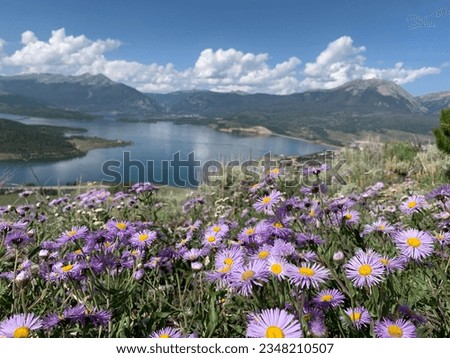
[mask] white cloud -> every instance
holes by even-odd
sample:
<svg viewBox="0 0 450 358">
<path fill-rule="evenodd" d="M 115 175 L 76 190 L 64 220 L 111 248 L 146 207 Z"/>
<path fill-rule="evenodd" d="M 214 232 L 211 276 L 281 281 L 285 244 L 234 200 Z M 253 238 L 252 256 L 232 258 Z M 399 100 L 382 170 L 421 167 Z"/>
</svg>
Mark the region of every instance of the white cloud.
<svg viewBox="0 0 450 358">
<path fill-rule="evenodd" d="M 416 69 L 406 69 L 401 61 L 392 68 L 387 68 L 383 69 L 377 68 L 365 67 L 364 63 L 366 59 L 362 54 L 367 49 L 363 46 L 359 47 L 353 47 L 353 40 L 347 36 L 343 36 L 329 44 L 325 50 L 317 57 L 315 62 L 311 63 L 306 63 L 304 71 L 304 79 L 301 84 L 301 89 L 328 89 L 333 88 L 355 79 L 375 79 L 373 78 L 388 80 L 401 84 L 412 82 L 418 78 L 427 75 L 440 73 L 441 69 L 436 67 L 424 67 Z"/>
<path fill-rule="evenodd" d="M 232 48 L 214 50 L 209 48 L 202 51 L 193 67 L 178 72 L 172 63 L 163 65 L 154 63 L 148 64 L 122 60 L 108 60 L 105 54 L 121 46 L 121 41 L 112 39 L 100 40 L 92 40 L 83 35 L 77 36 L 66 35 L 64 28 L 53 31 L 48 41 L 39 40 L 32 31 L 24 32 L 21 37 L 22 48 L 9 55 L 5 51 L 5 42 L 0 39 L 0 73 L 56 73 L 68 75 L 79 75 L 84 73 L 103 74 L 116 81 L 122 82 L 145 92 L 166 92 L 189 89 L 208 89 L 218 91 L 244 91 L 253 93 L 258 92 L 285 94 L 312 89 L 324 89 L 333 88 L 353 79 L 379 78 L 394 81 L 399 84 L 411 82 L 422 76 L 439 73 L 441 68 L 433 67 L 424 67 L 416 69 L 406 69 L 401 61 L 391 68 L 373 68 L 365 66 L 365 46 L 355 46 L 350 36 L 343 36 L 330 43 L 317 57 L 315 61 L 307 63 L 300 69 L 301 61 L 296 56 L 273 66 L 269 66 L 269 55 L 265 53 L 255 54 L 242 52 Z"/>
</svg>

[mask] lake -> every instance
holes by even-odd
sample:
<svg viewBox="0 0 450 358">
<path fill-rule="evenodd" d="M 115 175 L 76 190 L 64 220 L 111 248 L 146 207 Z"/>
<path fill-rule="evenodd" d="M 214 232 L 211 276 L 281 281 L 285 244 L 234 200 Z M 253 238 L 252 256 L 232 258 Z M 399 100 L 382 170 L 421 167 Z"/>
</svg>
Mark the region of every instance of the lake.
<svg viewBox="0 0 450 358">
<path fill-rule="evenodd" d="M 41 124 L 83 128 L 87 129 L 86 135 L 133 142 L 133 144 L 125 147 L 104 148 L 92 150 L 84 157 L 54 162 L 34 162 L 30 163 L 18 162 L 0 162 L 0 177 L 7 177 L 7 184 L 21 184 L 32 183 L 45 186 L 64 185 L 77 181 L 86 182 L 116 181 L 129 182 L 144 181 L 161 182 L 161 184 L 178 185 L 177 176 L 173 169 L 178 165 L 180 176 L 186 179 L 192 177 L 190 170 L 194 167 L 196 179 L 200 176 L 206 165 L 213 170 L 214 162 L 227 163 L 233 160 L 241 161 L 252 159 L 258 159 L 268 153 L 272 155 L 304 155 L 331 149 L 325 146 L 284 137 L 272 136 L 257 136 L 237 135 L 220 132 L 204 126 L 174 124 L 170 122 L 147 123 L 141 122 L 123 122 L 105 118 L 92 121 L 80 121 L 33 118 L 10 115 L 0 115 L 3 118 L 12 119 L 25 124 Z M 190 179 L 186 186 L 195 186 Z"/>
</svg>

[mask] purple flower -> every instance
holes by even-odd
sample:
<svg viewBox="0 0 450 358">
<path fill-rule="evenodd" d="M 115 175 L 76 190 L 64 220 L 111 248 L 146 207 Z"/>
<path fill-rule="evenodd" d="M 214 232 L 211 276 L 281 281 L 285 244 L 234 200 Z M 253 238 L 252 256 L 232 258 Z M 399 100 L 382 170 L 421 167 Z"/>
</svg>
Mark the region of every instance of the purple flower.
<svg viewBox="0 0 450 358">
<path fill-rule="evenodd" d="M 264 310 L 260 313 L 256 313 L 252 314 L 247 326 L 246 337 L 261 338 L 302 338 L 302 330 L 299 321 L 291 314 L 284 310 L 277 308 L 273 309 L 268 309 Z"/>
<path fill-rule="evenodd" d="M 143 249 L 149 246 L 155 241 L 157 237 L 157 232 L 148 230 L 144 230 L 137 233 L 133 234 L 130 240 L 130 244 L 134 247 L 136 247 L 140 249 Z"/>
<path fill-rule="evenodd" d="M 381 321 L 376 322 L 374 329 L 375 336 L 381 338 L 416 338 L 416 328 L 410 321 L 403 319 L 398 319 L 394 321 L 386 318 Z"/>
<path fill-rule="evenodd" d="M 5 243 L 6 247 L 22 247 L 27 245 L 32 242 L 33 242 L 34 239 L 32 235 L 28 235 L 26 232 L 19 230 L 12 230 L 6 234 Z"/>
<path fill-rule="evenodd" d="M 354 327 L 359 330 L 366 326 L 370 324 L 371 320 L 371 317 L 367 309 L 363 307 L 357 307 L 353 308 L 349 308 L 344 310 L 346 316 L 342 316 L 340 317 L 341 321 L 345 324 L 347 324 L 349 319 Z"/>
<path fill-rule="evenodd" d="M 288 263 L 284 258 L 280 257 L 271 257 L 266 261 L 267 263 L 267 268 L 270 274 L 279 280 L 283 280 L 286 276 L 286 271 L 289 264 Z"/>
<path fill-rule="evenodd" d="M 448 232 L 440 232 L 440 233 L 434 236 L 435 242 L 442 246 L 446 246 L 450 244 L 450 233 Z"/>
<path fill-rule="evenodd" d="M 316 263 L 303 263 L 298 267 L 294 265 L 290 264 L 287 270 L 287 275 L 292 283 L 303 288 L 310 288 L 308 287 L 318 288 L 319 284 L 325 282 L 329 275 L 329 270 Z"/>
<path fill-rule="evenodd" d="M 175 328 L 169 327 L 167 327 L 160 330 L 158 330 L 150 334 L 149 338 L 182 338 L 183 336 L 180 330 Z"/>
<path fill-rule="evenodd" d="M 86 226 L 81 226 L 83 227 L 73 227 L 69 230 L 65 231 L 57 240 L 57 243 L 63 245 L 67 243 L 68 242 L 73 242 L 79 239 L 84 237 L 88 232 L 88 230 Z"/>
<path fill-rule="evenodd" d="M 326 289 L 321 291 L 313 298 L 313 302 L 319 306 L 323 308 L 336 307 L 340 305 L 344 302 L 345 298 L 345 297 L 339 290 L 335 289 Z"/>
<path fill-rule="evenodd" d="M 264 196 L 259 198 L 259 199 L 253 206 L 257 212 L 263 212 L 267 214 L 273 214 L 273 209 L 276 204 L 282 199 L 282 193 L 276 190 L 272 190 L 270 194 Z"/>
<path fill-rule="evenodd" d="M 71 307 L 64 309 L 63 314 L 63 318 L 73 323 L 84 323 L 86 314 L 86 308 L 85 306 L 80 304 L 73 307 Z"/>
<path fill-rule="evenodd" d="M 350 260 L 345 266 L 347 278 L 351 280 L 356 287 L 361 287 L 365 286 L 369 287 L 378 284 L 382 279 L 384 272 L 384 266 L 381 264 L 379 255 L 372 252 L 368 253 L 360 252 L 352 258 Z"/>
<path fill-rule="evenodd" d="M 426 197 L 431 199 L 434 198 L 442 201 L 450 197 L 450 184 L 445 184 L 441 186 L 432 190 Z"/>
<path fill-rule="evenodd" d="M 251 295 L 254 286 L 262 286 L 264 282 L 268 281 L 269 272 L 267 270 L 265 262 L 257 260 L 251 262 L 246 265 L 239 266 L 233 269 L 231 273 L 229 278 L 230 286 L 235 289 L 237 293 L 242 295 L 247 296 Z"/>
<path fill-rule="evenodd" d="M 403 213 L 410 214 L 411 214 L 419 210 L 427 205 L 427 203 L 424 196 L 420 195 L 416 196 L 415 195 L 411 196 L 404 202 L 400 205 L 400 209 Z"/>
<path fill-rule="evenodd" d="M 11 317 L 1 322 L 0 323 L 0 336 L 4 336 L 10 338 L 26 338 L 30 337 L 31 331 L 39 329 L 42 327 L 42 322 L 40 318 L 31 313 L 26 314 L 18 314 Z"/>
<path fill-rule="evenodd" d="M 390 234 L 396 231 L 395 227 L 389 224 L 386 220 L 382 219 L 378 219 L 378 220 L 369 225 L 365 225 L 362 235 L 366 235 L 372 232 L 376 232 Z"/>
<path fill-rule="evenodd" d="M 434 248 L 433 242 L 433 238 L 428 233 L 414 229 L 407 229 L 409 230 L 398 231 L 394 236 L 395 242 L 397 246 L 400 250 L 402 255 L 414 260 L 420 261 L 429 256 L 433 253 Z"/>
</svg>

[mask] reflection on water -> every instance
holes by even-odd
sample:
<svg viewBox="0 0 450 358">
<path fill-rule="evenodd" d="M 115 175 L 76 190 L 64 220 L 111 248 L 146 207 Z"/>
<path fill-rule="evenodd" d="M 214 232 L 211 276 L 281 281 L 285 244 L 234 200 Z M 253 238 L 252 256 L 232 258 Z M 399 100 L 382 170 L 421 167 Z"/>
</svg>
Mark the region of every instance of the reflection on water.
<svg viewBox="0 0 450 358">
<path fill-rule="evenodd" d="M 8 183 L 15 183 L 19 184 L 32 183 L 43 185 L 63 185 L 77 181 L 94 181 L 111 180 L 111 175 L 107 176 L 101 169 L 106 161 L 116 161 L 112 168 L 118 167 L 123 172 L 124 157 L 128 156 L 132 165 L 136 160 L 143 163 L 152 162 L 155 173 L 161 173 L 163 162 L 173 160 L 175 153 L 179 152 L 180 160 L 187 160 L 189 153 L 194 153 L 195 159 L 202 164 L 210 160 L 218 160 L 225 162 L 237 159 L 242 160 L 260 158 L 265 154 L 269 152 L 275 155 L 302 155 L 322 151 L 327 147 L 298 140 L 274 136 L 245 136 L 219 132 L 204 126 L 186 125 L 178 125 L 168 122 L 146 123 L 131 123 L 116 121 L 106 118 L 93 121 L 77 121 L 34 118 L 27 118 L 9 115 L 1 115 L 1 117 L 13 119 L 25 124 L 40 124 L 73 127 L 82 127 L 88 130 L 85 135 L 128 141 L 133 141 L 132 145 L 125 147 L 108 148 L 91 150 L 85 157 L 56 162 L 10 163 L 0 162 L 0 177 L 8 172 Z M 139 176 L 139 163 L 129 169 L 129 177 L 131 181 L 144 180 L 149 178 Z M 168 183 L 173 183 L 171 178 Z"/>
</svg>

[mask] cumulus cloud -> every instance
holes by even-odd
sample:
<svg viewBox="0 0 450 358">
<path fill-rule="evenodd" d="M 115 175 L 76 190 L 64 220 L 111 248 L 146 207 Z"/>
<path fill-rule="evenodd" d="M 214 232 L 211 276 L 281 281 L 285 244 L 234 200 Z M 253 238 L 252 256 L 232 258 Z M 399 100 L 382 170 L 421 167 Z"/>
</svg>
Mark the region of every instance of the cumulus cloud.
<svg viewBox="0 0 450 358">
<path fill-rule="evenodd" d="M 210 48 L 203 50 L 192 67 L 178 72 L 173 64 L 142 63 L 122 60 L 108 60 L 107 53 L 116 49 L 122 44 L 116 39 L 92 40 L 83 35 L 78 36 L 66 35 L 64 28 L 52 31 L 50 38 L 46 41 L 39 40 L 32 31 L 25 31 L 21 37 L 22 47 L 10 55 L 6 53 L 4 41 L 0 39 L 0 72 L 5 73 L 57 73 L 67 75 L 79 75 L 84 73 L 103 74 L 115 81 L 123 82 L 144 92 L 166 92 L 189 89 L 208 89 L 216 91 L 243 91 L 253 93 L 259 92 L 281 94 L 285 94 L 312 89 L 327 89 L 336 87 L 350 80 L 377 78 L 395 81 L 398 85 L 411 82 L 422 76 L 439 73 L 441 68 L 433 67 L 425 67 L 414 69 L 405 68 L 403 63 L 399 62 L 393 68 L 373 68 L 365 66 L 365 46 L 355 46 L 351 37 L 343 36 L 333 41 L 319 54 L 314 62 L 306 63 L 302 69 L 300 59 L 294 56 L 283 62 L 270 66 L 268 53 L 245 53 L 232 48 L 214 50 Z"/>
<path fill-rule="evenodd" d="M 315 62 L 305 64 L 304 75 L 304 79 L 301 83 L 302 89 L 328 89 L 337 87 L 351 80 L 360 79 L 381 79 L 393 81 L 398 84 L 404 84 L 415 80 L 420 77 L 432 74 L 440 73 L 441 69 L 436 67 L 423 67 L 416 69 L 406 69 L 401 61 L 396 63 L 394 67 L 384 69 L 368 67 L 364 66 L 366 59 L 362 54 L 367 50 L 364 46 L 356 47 L 353 44 L 353 40 L 348 36 L 344 36 L 328 44 L 327 48 L 319 54 Z"/>
</svg>

